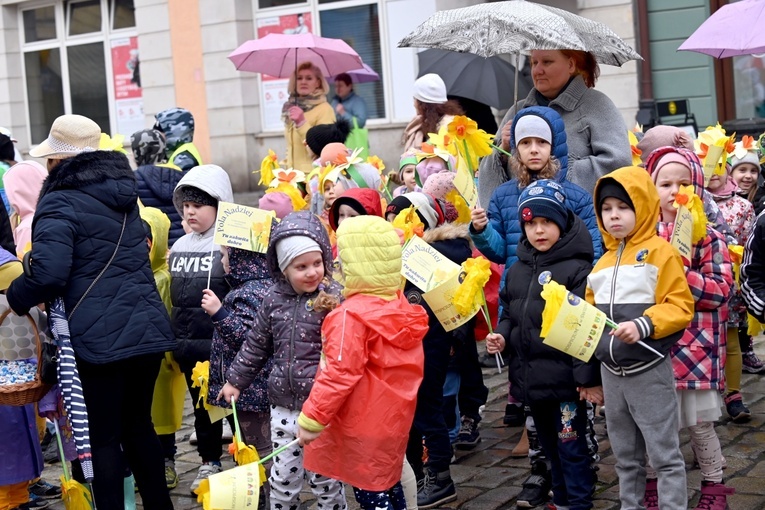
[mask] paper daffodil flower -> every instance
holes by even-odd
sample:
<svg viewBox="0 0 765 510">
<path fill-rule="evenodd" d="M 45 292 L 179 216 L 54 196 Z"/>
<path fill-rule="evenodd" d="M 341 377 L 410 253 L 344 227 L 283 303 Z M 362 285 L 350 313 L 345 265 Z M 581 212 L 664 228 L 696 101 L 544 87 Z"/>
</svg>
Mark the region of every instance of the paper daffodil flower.
<svg viewBox="0 0 765 510">
<path fill-rule="evenodd" d="M 382 175 L 382 171 L 386 168 L 383 161 L 378 156 L 372 155 L 367 158 L 367 163 L 371 165 L 376 168 L 378 172 Z"/>
<path fill-rule="evenodd" d="M 111 137 L 107 134 L 102 132 L 99 144 L 99 149 L 106 151 L 113 151 L 128 155 L 123 146 L 125 136 L 120 134 L 115 134 L 114 137 Z"/>
<path fill-rule="evenodd" d="M 548 335 L 550 328 L 558 315 L 561 307 L 567 297 L 568 290 L 562 285 L 552 280 L 543 284 L 543 288 L 541 292 L 541 297 L 545 300 L 545 304 L 542 315 L 542 324 L 540 337 L 544 338 Z"/>
<path fill-rule="evenodd" d="M 61 483 L 62 499 L 67 510 L 90 510 L 93 506 L 92 495 L 89 489 L 80 483 L 73 479 L 66 480 L 62 474 Z"/>
<path fill-rule="evenodd" d="M 422 143 L 420 150 L 416 152 L 416 157 L 418 162 L 427 159 L 437 157 L 441 159 L 448 164 L 451 156 L 449 152 L 437 146 L 433 145 L 429 143 Z"/>
<path fill-rule="evenodd" d="M 329 181 L 330 182 L 335 183 L 340 175 L 340 171 L 335 165 L 331 163 L 327 163 L 325 166 L 321 167 L 319 175 L 319 190 L 323 193 L 325 182 Z"/>
<path fill-rule="evenodd" d="M 267 155 L 263 159 L 259 170 L 260 174 L 259 185 L 269 185 L 274 180 L 275 176 L 274 171 L 279 168 L 278 160 L 277 156 L 273 150 L 269 149 Z"/>
<path fill-rule="evenodd" d="M 718 161 L 714 173 L 718 175 L 725 175 L 725 162 L 728 156 L 734 149 L 735 134 L 731 136 L 727 135 L 725 130 L 718 124 L 711 126 L 699 134 L 698 138 L 694 142 L 694 147 L 696 154 L 704 164 L 710 147 L 714 146 L 722 148 L 723 152 Z"/>
<path fill-rule="evenodd" d="M 357 148 L 349 155 L 340 153 L 332 163 L 341 171 L 346 169 L 350 166 L 355 164 L 362 163 L 364 160 L 358 155 L 362 152 L 363 148 Z"/>
<path fill-rule="evenodd" d="M 455 138 L 449 135 L 448 126 L 442 126 L 437 133 L 428 133 L 428 143 L 433 146 L 447 152 L 453 156 L 457 157 L 458 152 Z"/>
<path fill-rule="evenodd" d="M 234 459 L 239 466 L 259 462 L 260 458 L 258 453 L 254 446 L 248 445 L 234 437 L 228 448 L 229 454 L 233 455 Z M 264 466 L 260 464 L 259 469 L 260 485 L 262 485 L 266 479 L 266 474 Z"/>
<path fill-rule="evenodd" d="M 700 241 L 706 237 L 707 217 L 705 213 L 702 200 L 695 194 L 693 185 L 681 186 L 676 196 L 673 206 L 677 208 L 684 206 L 691 212 L 693 225 L 692 236 L 691 240 L 694 244 Z"/>
<path fill-rule="evenodd" d="M 463 279 L 459 286 L 455 291 L 452 299 L 452 303 L 459 314 L 465 316 L 485 305 L 485 297 L 483 289 L 490 279 L 491 273 L 490 264 L 489 260 L 483 257 L 468 258 L 462 265 Z"/>
<path fill-rule="evenodd" d="M 759 149 L 758 144 L 752 136 L 744 135 L 741 141 L 735 143 L 732 153 L 730 155 L 735 157 L 739 159 L 743 159 L 746 154 L 751 151 L 756 153 Z"/>
<path fill-rule="evenodd" d="M 422 237 L 424 230 L 424 225 L 417 214 L 414 206 L 411 206 L 399 212 L 392 223 L 393 227 L 402 231 L 403 231 L 405 241 L 407 241 L 415 235 Z"/>
<path fill-rule="evenodd" d="M 456 189 L 452 189 L 444 196 L 445 200 L 454 205 L 458 213 L 458 218 L 453 222 L 459 224 L 466 224 L 471 222 L 471 214 L 469 206 L 465 200 Z"/>
<path fill-rule="evenodd" d="M 738 284 L 739 281 L 740 265 L 743 259 L 744 247 L 740 245 L 729 245 L 728 248 L 735 280 Z"/>
<path fill-rule="evenodd" d="M 211 503 L 211 498 L 209 480 L 207 479 L 203 479 L 197 489 L 194 490 L 194 492 L 197 496 L 197 502 L 202 504 L 204 510 L 212 510 Z"/>
<path fill-rule="evenodd" d="M 448 134 L 456 140 L 456 145 L 457 149 L 467 161 L 471 170 L 477 168 L 479 158 L 491 154 L 492 150 L 491 144 L 493 139 L 493 136 L 478 128 L 476 122 L 465 116 L 455 116 L 453 120 L 447 125 Z"/>
<path fill-rule="evenodd" d="M 192 371 L 191 380 L 192 378 L 192 387 L 196 387 L 200 388 L 199 397 L 195 404 L 195 408 L 199 408 L 200 401 L 204 408 L 208 409 L 209 405 L 207 400 L 209 389 L 209 370 L 210 364 L 209 360 L 204 362 L 197 362 Z"/>
<path fill-rule="evenodd" d="M 631 148 L 632 158 L 632 166 L 639 166 L 642 162 L 641 158 L 642 152 L 637 146 L 638 142 L 637 138 L 633 131 L 628 131 L 628 137 Z"/>
<path fill-rule="evenodd" d="M 275 176 L 269 184 L 269 187 L 275 187 L 281 183 L 285 183 L 297 187 L 298 183 L 302 183 L 306 182 L 305 173 L 299 170 L 291 169 L 284 169 L 278 168 L 275 172 Z"/>
</svg>

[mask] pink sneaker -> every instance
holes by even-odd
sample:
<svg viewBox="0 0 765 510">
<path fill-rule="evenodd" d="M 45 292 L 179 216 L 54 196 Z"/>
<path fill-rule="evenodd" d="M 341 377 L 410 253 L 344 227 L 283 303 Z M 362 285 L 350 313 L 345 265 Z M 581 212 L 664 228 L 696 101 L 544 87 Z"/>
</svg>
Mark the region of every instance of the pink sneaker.
<svg viewBox="0 0 765 510">
<path fill-rule="evenodd" d="M 735 493 L 735 488 L 724 486 L 724 483 L 718 483 L 703 481 L 701 488 L 701 497 L 697 505 L 694 510 L 728 510 L 727 500 L 727 496 Z"/>
<path fill-rule="evenodd" d="M 643 504 L 646 510 L 659 510 L 658 497 L 657 483 L 657 479 L 646 479 L 646 485 L 645 494 Z"/>
</svg>

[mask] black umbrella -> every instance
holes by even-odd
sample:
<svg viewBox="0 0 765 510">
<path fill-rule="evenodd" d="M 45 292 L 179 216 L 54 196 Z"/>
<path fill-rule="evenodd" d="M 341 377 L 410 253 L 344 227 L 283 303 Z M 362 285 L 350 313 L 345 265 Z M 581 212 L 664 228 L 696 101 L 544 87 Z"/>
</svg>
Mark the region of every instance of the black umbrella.
<svg viewBox="0 0 765 510">
<path fill-rule="evenodd" d="M 436 73 L 444 80 L 448 95 L 464 97 L 501 109 L 508 108 L 514 104 L 514 91 L 515 69 L 510 63 L 497 56 L 485 58 L 471 53 L 465 53 L 436 49 L 428 49 L 418 53 L 419 67 L 418 77 L 429 73 Z M 527 69 L 522 69 L 518 81 L 518 98 L 525 98 L 534 86 Z"/>
</svg>

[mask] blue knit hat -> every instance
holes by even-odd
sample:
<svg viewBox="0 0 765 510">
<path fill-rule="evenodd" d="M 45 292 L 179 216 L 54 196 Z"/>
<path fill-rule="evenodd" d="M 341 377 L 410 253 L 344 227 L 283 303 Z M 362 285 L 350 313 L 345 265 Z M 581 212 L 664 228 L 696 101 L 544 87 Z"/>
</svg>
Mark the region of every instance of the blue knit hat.
<svg viewBox="0 0 765 510">
<path fill-rule="evenodd" d="M 560 229 L 562 234 L 565 231 L 568 219 L 568 211 L 565 204 L 566 200 L 565 192 L 562 186 L 554 180 L 543 179 L 531 183 L 521 194 L 518 204 L 519 220 L 521 224 L 532 221 L 535 217 L 542 217 L 553 221 Z"/>
</svg>

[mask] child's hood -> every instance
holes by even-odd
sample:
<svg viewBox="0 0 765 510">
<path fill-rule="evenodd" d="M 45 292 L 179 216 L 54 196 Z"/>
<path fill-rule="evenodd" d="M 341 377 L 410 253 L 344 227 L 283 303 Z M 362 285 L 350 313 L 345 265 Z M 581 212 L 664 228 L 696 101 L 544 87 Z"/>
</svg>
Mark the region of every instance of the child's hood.
<svg viewBox="0 0 765 510">
<path fill-rule="evenodd" d="M 229 177 L 226 171 L 217 165 L 209 164 L 195 167 L 188 171 L 181 179 L 176 186 L 173 195 L 173 202 L 180 215 L 183 216 L 183 205 L 180 192 L 181 188 L 189 186 L 202 190 L 219 201 L 229 202 L 233 202 L 233 193 Z"/>
<path fill-rule="evenodd" d="M 170 154 L 183 144 L 192 142 L 194 134 L 194 118 L 190 111 L 183 108 L 175 107 L 160 112 L 155 115 L 156 122 L 155 127 L 162 131 L 165 135 L 166 139 L 166 153 Z"/>
<path fill-rule="evenodd" d="M 632 232 L 626 241 L 632 244 L 639 244 L 656 235 L 656 224 L 659 220 L 660 208 L 660 199 L 655 186 L 647 172 L 643 168 L 631 166 L 618 169 L 600 178 L 596 184 L 593 194 L 597 220 L 604 242 L 608 250 L 616 250 L 620 241 L 610 235 L 604 228 L 600 211 L 600 192 L 603 184 L 609 180 L 615 181 L 625 189 L 635 208 L 636 223 Z"/>
<path fill-rule="evenodd" d="M 171 222 L 167 215 L 157 208 L 149 207 L 140 207 L 140 217 L 148 224 L 151 231 L 152 240 L 152 244 L 149 254 L 152 271 L 156 272 L 163 269 L 168 269 L 167 257 L 168 247 L 168 238 Z"/>
<path fill-rule="evenodd" d="M 646 162 L 645 167 L 654 183 L 656 179 L 656 171 L 657 165 L 664 156 L 671 153 L 675 153 L 680 155 L 688 162 L 691 172 L 691 181 L 694 187 L 694 193 L 703 199 L 706 192 L 704 186 L 704 173 L 700 161 L 694 152 L 686 148 L 668 147 L 662 147 L 653 151 L 649 156 Z"/>
<path fill-rule="evenodd" d="M 534 115 L 540 117 L 549 124 L 552 135 L 552 141 L 551 156 L 555 157 L 560 164 L 560 170 L 554 179 L 561 181 L 566 180 L 567 170 L 568 152 L 566 132 L 564 122 L 559 113 L 552 108 L 541 106 L 530 106 L 519 111 L 513 119 L 513 126 L 517 125 L 517 121 L 522 117 L 528 115 Z M 516 151 L 515 130 L 512 128 L 510 138 L 511 150 Z"/>
<path fill-rule="evenodd" d="M 395 298 L 401 283 L 401 248 L 399 238 L 391 224 L 376 216 L 360 216 L 345 220 L 338 230 L 337 235 L 338 256 L 341 262 L 345 283 L 343 294 L 347 298 L 355 294 L 367 294 L 390 300 Z"/>
<path fill-rule="evenodd" d="M 403 350 L 407 350 L 421 345 L 422 339 L 428 331 L 428 314 L 422 306 L 410 304 L 400 291 L 393 300 L 388 301 L 365 295 L 358 295 L 346 301 L 347 305 L 332 313 L 353 313 L 357 319 L 373 332 L 379 335 L 390 345 Z M 396 355 L 389 351 L 385 351 L 383 354 Z M 355 306 L 357 299 L 359 304 Z"/>
<path fill-rule="evenodd" d="M 38 163 L 33 161 L 24 161 L 18 163 L 10 168 L 2 178 L 9 202 L 18 215 L 22 218 L 34 213 L 42 185 L 48 174 L 44 167 Z"/>
<path fill-rule="evenodd" d="M 269 270 L 275 282 L 286 282 L 286 279 L 279 267 L 276 251 L 276 244 L 281 240 L 288 237 L 298 235 L 312 238 L 321 248 L 325 271 L 325 278 L 332 276 L 332 263 L 333 259 L 328 234 L 320 219 L 315 215 L 307 211 L 292 212 L 284 218 L 272 231 L 266 256 Z"/>
<path fill-rule="evenodd" d="M 271 274 L 269 270 L 266 255 L 261 253 L 236 248 L 228 247 L 228 259 L 230 271 L 226 278 L 233 287 L 249 281 L 271 279 Z"/>
<path fill-rule="evenodd" d="M 329 211 L 329 223 L 334 232 L 338 229 L 337 220 L 339 208 L 342 205 L 352 201 L 359 205 L 365 210 L 367 215 L 373 216 L 382 217 L 382 207 L 380 194 L 375 190 L 368 188 L 351 188 L 346 191 L 336 199 Z"/>
</svg>

